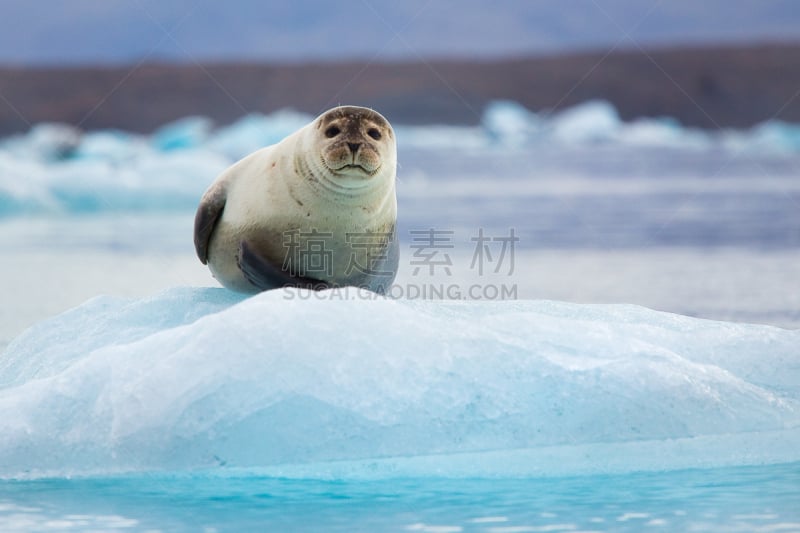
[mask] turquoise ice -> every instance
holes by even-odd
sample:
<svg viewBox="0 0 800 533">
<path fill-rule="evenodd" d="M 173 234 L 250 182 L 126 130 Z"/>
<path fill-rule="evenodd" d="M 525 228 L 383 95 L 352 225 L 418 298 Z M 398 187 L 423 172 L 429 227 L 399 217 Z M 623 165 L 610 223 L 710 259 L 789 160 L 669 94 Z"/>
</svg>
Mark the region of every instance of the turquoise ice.
<svg viewBox="0 0 800 533">
<path fill-rule="evenodd" d="M 462 302 L 391 300 L 353 291 L 271 291 L 245 300 L 223 289 L 184 287 L 141 300 L 101 298 L 39 324 L 12 342 L 0 360 L 0 475 L 7 478 L 207 469 L 254 469 L 283 476 L 353 478 L 397 476 L 502 476 L 599 474 L 800 461 L 800 331 L 696 319 L 625 305 L 581 305 L 548 301 Z"/>
</svg>

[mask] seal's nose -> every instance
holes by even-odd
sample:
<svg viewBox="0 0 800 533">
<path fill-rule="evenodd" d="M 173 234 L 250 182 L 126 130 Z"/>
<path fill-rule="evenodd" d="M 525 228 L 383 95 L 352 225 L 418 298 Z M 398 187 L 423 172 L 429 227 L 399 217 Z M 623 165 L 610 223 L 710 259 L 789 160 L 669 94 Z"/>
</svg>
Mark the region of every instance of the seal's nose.
<svg viewBox="0 0 800 533">
<path fill-rule="evenodd" d="M 360 146 L 361 143 L 352 143 L 348 142 L 347 144 L 350 149 L 351 153 L 355 154 Z"/>
</svg>

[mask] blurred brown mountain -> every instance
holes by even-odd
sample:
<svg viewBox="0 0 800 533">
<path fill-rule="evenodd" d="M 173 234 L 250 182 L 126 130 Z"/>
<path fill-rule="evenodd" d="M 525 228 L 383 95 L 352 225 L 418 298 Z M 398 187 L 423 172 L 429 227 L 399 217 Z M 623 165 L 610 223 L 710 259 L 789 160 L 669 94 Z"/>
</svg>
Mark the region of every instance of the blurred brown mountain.
<svg viewBox="0 0 800 533">
<path fill-rule="evenodd" d="M 535 111 L 559 109 L 593 98 L 605 99 L 615 104 L 624 120 L 644 116 L 673 116 L 686 125 L 714 129 L 720 127 L 746 127 L 774 117 L 800 123 L 800 44 L 763 46 L 680 48 L 647 51 L 618 51 L 610 54 L 592 53 L 486 61 L 441 61 L 370 64 L 358 63 L 274 64 L 150 64 L 122 67 L 40 68 L 0 67 L 0 135 L 26 130 L 30 124 L 42 121 L 67 122 L 87 129 L 110 128 L 147 132 L 169 121 L 189 115 L 205 115 L 224 125 L 250 112 L 268 112 L 287 107 L 314 114 L 339 103 L 372 106 L 396 123 L 419 124 L 435 123 L 476 124 L 486 103 L 494 99 L 512 99 Z"/>
</svg>

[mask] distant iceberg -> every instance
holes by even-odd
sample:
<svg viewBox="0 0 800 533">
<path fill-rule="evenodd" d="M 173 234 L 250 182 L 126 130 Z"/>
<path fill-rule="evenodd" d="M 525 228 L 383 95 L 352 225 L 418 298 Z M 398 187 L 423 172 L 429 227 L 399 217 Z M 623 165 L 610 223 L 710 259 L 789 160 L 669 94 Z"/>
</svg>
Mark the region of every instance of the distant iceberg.
<svg viewBox="0 0 800 533">
<path fill-rule="evenodd" d="M 641 118 L 631 122 L 623 122 L 613 104 L 602 100 L 591 100 L 557 112 L 536 114 L 513 102 L 494 102 L 487 106 L 482 123 L 489 137 L 505 146 L 529 146 L 533 143 L 552 143 L 569 145 L 602 144 L 679 148 L 699 148 L 711 146 L 711 134 L 690 128 L 685 128 L 676 120 L 668 117 L 654 118 Z"/>
<path fill-rule="evenodd" d="M 517 147 L 523 146 L 529 143 L 531 139 L 540 133 L 544 126 L 544 120 L 537 115 L 516 102 L 510 101 L 495 101 L 489 103 L 483 112 L 482 126 L 492 142 L 502 145 Z"/>
<path fill-rule="evenodd" d="M 800 332 L 769 327 L 699 320 L 628 305 L 582 305 L 547 301 L 479 302 L 391 300 L 357 293 L 275 290 L 246 299 L 221 288 L 177 288 L 144 300 L 98 297 L 73 310 L 36 325 L 14 341 L 0 357 L 0 477 L 62 476 L 118 472 L 207 468 L 262 469 L 275 475 L 356 477 L 576 474 L 800 461 Z"/>
<path fill-rule="evenodd" d="M 738 151 L 776 153 L 800 153 L 800 124 L 793 124 L 778 120 L 772 120 L 756 125 L 751 130 L 739 131 L 727 131 L 723 133 L 722 140 L 725 145 Z"/>
<path fill-rule="evenodd" d="M 49 162 L 59 161 L 71 156 L 76 148 L 80 143 L 82 134 L 79 129 L 66 124 L 51 123 L 34 124 L 26 134 L 16 135 L 0 140 L 0 155 L 11 156 L 21 160 L 33 160 Z"/>
<path fill-rule="evenodd" d="M 676 120 L 669 117 L 660 118 L 641 118 L 625 124 L 616 132 L 616 137 L 620 142 L 635 146 L 654 146 L 693 149 L 713 148 L 713 142 L 710 135 L 697 129 L 685 128 Z"/>
<path fill-rule="evenodd" d="M 232 160 L 237 160 L 260 148 L 276 143 L 295 131 L 309 123 L 315 117 L 288 109 L 279 111 L 266 115 L 256 113 L 250 114 L 240 119 L 233 124 L 218 129 L 208 140 L 207 148 L 224 155 Z"/>
<path fill-rule="evenodd" d="M 550 127 L 554 138 L 563 142 L 578 143 L 608 141 L 613 140 L 617 133 L 622 127 L 622 122 L 614 106 L 608 102 L 600 100 L 593 100 L 575 106 L 555 114 L 551 121 Z"/>
<path fill-rule="evenodd" d="M 82 135 L 79 143 L 64 161 L 102 161 L 125 164 L 147 155 L 152 154 L 155 150 L 151 148 L 144 136 L 117 130 L 90 131 Z"/>
<path fill-rule="evenodd" d="M 74 213 L 136 209 L 192 209 L 209 183 L 227 166 L 255 150 L 276 143 L 314 118 L 310 115 L 287 109 L 268 114 L 251 114 L 230 125 L 214 128 L 210 118 L 188 117 L 165 125 L 149 135 L 112 130 L 84 132 L 63 124 L 38 124 L 27 133 L 0 140 L 0 216 L 31 213 Z M 424 126 L 396 125 L 402 174 L 403 152 L 449 154 L 452 161 L 464 153 L 524 154 L 541 148 L 570 157 L 570 150 L 601 145 L 630 151 L 633 156 L 640 150 L 726 150 L 778 157 L 800 153 L 800 126 L 773 120 L 744 131 L 709 132 L 687 127 L 668 117 L 622 121 L 612 104 L 597 99 L 555 112 L 535 113 L 512 101 L 489 102 L 477 126 L 432 125 Z"/>
<path fill-rule="evenodd" d="M 184 118 L 165 125 L 155 131 L 152 135 L 152 143 L 157 150 L 162 151 L 168 151 L 198 147 L 207 141 L 213 127 L 213 121 L 206 117 L 198 116 Z"/>
<path fill-rule="evenodd" d="M 51 164 L 33 160 L 20 160 L 0 153 L 0 215 L 42 213 L 77 213 L 134 210 L 145 212 L 163 210 L 188 210 L 196 208 L 198 199 L 211 181 L 229 165 L 229 160 L 211 151 L 184 150 L 159 153 L 150 151 L 146 148 L 130 150 L 131 146 L 92 135 L 89 143 L 99 150 L 90 158 L 81 150 L 77 159 L 69 159 L 58 164 Z M 102 150 L 103 156 L 96 156 Z"/>
</svg>

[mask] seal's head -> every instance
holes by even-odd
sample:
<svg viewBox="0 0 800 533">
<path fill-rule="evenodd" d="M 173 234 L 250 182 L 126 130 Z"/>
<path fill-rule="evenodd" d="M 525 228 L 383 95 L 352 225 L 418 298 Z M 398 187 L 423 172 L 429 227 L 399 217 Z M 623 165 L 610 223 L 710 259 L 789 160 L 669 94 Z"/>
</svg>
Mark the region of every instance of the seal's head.
<svg viewBox="0 0 800 533">
<path fill-rule="evenodd" d="M 394 176 L 396 168 L 396 147 L 394 131 L 388 121 L 380 114 L 370 109 L 356 106 L 341 106 L 329 110 L 316 119 L 314 128 L 316 144 L 320 148 L 321 164 L 326 171 L 326 177 L 340 187 L 356 189 L 367 186 L 378 175 Z"/>
</svg>

